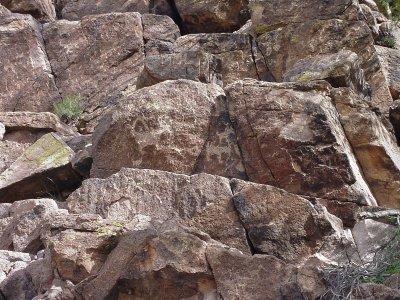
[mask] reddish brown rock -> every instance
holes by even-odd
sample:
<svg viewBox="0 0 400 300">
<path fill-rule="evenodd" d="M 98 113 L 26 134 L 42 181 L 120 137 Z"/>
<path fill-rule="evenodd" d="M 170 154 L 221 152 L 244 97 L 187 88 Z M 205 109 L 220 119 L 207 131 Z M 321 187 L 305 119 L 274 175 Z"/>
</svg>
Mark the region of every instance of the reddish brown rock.
<svg viewBox="0 0 400 300">
<path fill-rule="evenodd" d="M 70 211 L 77 214 L 86 213 L 101 214 L 104 218 L 130 220 L 139 214 L 149 216 L 154 219 L 165 221 L 176 217 L 181 224 L 195 227 L 209 234 L 212 238 L 249 254 L 249 247 L 247 243 L 244 230 L 236 213 L 232 200 L 232 194 L 228 179 L 212 175 L 204 174 L 189 176 L 160 171 L 133 169 L 122 169 L 120 172 L 105 179 L 91 179 L 84 181 L 83 186 L 69 196 L 67 201 Z"/>
<path fill-rule="evenodd" d="M 239 79 L 248 78 L 271 81 L 272 79 L 265 65 L 264 59 L 249 34 L 237 33 L 222 33 L 218 34 L 196 34 L 186 35 L 177 39 L 173 47 L 174 52 L 199 51 L 203 51 L 214 55 L 221 60 L 222 68 L 221 72 L 223 84 L 227 85 Z"/>
<path fill-rule="evenodd" d="M 229 123 L 217 122 L 221 113 L 225 113 L 222 108 L 225 100 L 223 90 L 217 85 L 209 85 L 187 80 L 167 81 L 150 87 L 142 89 L 128 96 L 109 114 L 102 119 L 94 134 L 93 145 L 93 164 L 91 175 L 95 177 L 106 177 L 125 167 L 155 169 L 186 174 L 192 174 L 198 170 L 209 173 L 213 170 L 214 174 L 227 177 L 243 177 L 243 170 L 237 147 L 235 135 Z M 223 125 L 216 132 L 210 128 L 214 121 Z M 210 140 L 215 135 L 216 141 Z M 216 165 L 222 167 L 215 170 Z"/>
<path fill-rule="evenodd" d="M 248 0 L 215 1 L 211 0 L 198 1 L 194 0 L 174 0 L 175 4 L 180 17 L 181 17 L 186 33 L 222 32 L 231 32 L 240 28 L 249 18 L 248 7 Z"/>
<path fill-rule="evenodd" d="M 274 185 L 296 194 L 312 196 L 328 199 L 365 204 L 375 204 L 376 202 L 362 176 L 350 146 L 347 141 L 336 110 L 329 95 L 329 87 L 326 83 L 306 84 L 284 83 L 268 83 L 253 81 L 240 81 L 227 87 L 227 93 L 230 116 L 238 136 L 238 140 L 247 174 L 250 180 L 259 183 Z"/>
<path fill-rule="evenodd" d="M 35 18 L 39 20 L 47 22 L 55 20 L 56 16 L 55 8 L 52 0 L 1 0 L 0 3 L 11 11 L 15 13 L 27 14 L 31 14 Z"/>
<path fill-rule="evenodd" d="M 44 25 L 43 35 L 46 43 L 46 49 L 56 80 L 57 85 L 63 98 L 70 97 L 81 97 L 81 103 L 85 110 L 82 123 L 83 131 L 91 132 L 96 124 L 95 119 L 110 105 L 116 103 L 124 90 L 135 87 L 137 77 L 140 72 L 144 57 L 143 30 L 140 13 L 116 13 L 112 14 L 85 17 L 80 21 L 71 22 L 63 20 Z M 86 129 L 84 123 L 89 123 Z"/>
<path fill-rule="evenodd" d="M 0 51 L 1 55 L 0 64 L 0 69 L 3 70 L 0 79 L 0 111 L 30 111 L 35 112 L 48 111 L 52 109 L 52 104 L 60 98 L 45 51 L 43 42 L 40 31 L 40 26 L 31 16 L 13 14 L 0 19 Z"/>
</svg>

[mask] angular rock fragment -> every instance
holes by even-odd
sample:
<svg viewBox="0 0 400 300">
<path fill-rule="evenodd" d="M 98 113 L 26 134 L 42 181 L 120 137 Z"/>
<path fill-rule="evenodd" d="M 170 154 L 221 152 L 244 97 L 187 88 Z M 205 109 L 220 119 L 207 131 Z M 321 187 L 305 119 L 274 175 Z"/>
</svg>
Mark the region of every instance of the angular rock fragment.
<svg viewBox="0 0 400 300">
<path fill-rule="evenodd" d="M 362 176 L 350 146 L 347 141 L 336 110 L 329 96 L 329 86 L 323 83 L 307 84 L 283 83 L 268 83 L 253 81 L 240 81 L 227 87 L 227 94 L 230 116 L 235 128 L 245 167 L 249 179 L 254 182 L 273 185 L 284 189 L 292 193 L 361 204 L 377 204 Z"/>
<path fill-rule="evenodd" d="M 394 100 L 399 99 L 400 97 L 400 54 L 398 50 L 379 46 L 375 46 L 379 57 L 385 77 L 389 85 L 390 92 Z"/>
<path fill-rule="evenodd" d="M 12 202 L 17 200 L 33 198 L 51 194 L 52 193 L 59 193 L 73 189 L 80 183 L 80 177 L 70 168 L 70 162 L 73 152 L 55 133 L 50 133 L 45 135 L 25 150 L 23 154 L 6 170 L 0 176 L 0 202 Z"/>
<path fill-rule="evenodd" d="M 167 16 L 148 14 L 142 15 L 143 33 L 143 37 L 146 43 L 147 42 L 152 40 L 156 40 L 173 43 L 180 36 L 180 32 L 178 27 L 171 18 Z"/>
<path fill-rule="evenodd" d="M 202 51 L 213 54 L 221 60 L 222 68 L 222 81 L 225 86 L 239 79 L 248 78 L 271 81 L 269 73 L 265 66 L 264 58 L 261 56 L 261 52 L 255 46 L 250 35 L 238 33 L 221 33 L 217 34 L 194 34 L 188 35 L 178 38 L 173 47 L 175 53 L 191 51 Z"/>
<path fill-rule="evenodd" d="M 114 13 L 110 14 L 84 17 L 81 21 L 74 22 L 62 20 L 44 25 L 43 35 L 46 43 L 46 50 L 55 76 L 57 85 L 63 98 L 74 97 L 81 99 L 81 104 L 85 110 L 81 127 L 83 132 L 92 132 L 96 122 L 96 118 L 103 113 L 107 106 L 116 103 L 124 90 L 135 87 L 137 77 L 141 70 L 144 56 L 143 30 L 140 13 Z"/>
<path fill-rule="evenodd" d="M 0 78 L 0 111 L 27 111 L 38 112 L 51 110 L 52 104 L 60 98 L 59 92 L 56 87 L 49 63 L 46 54 L 40 30 L 40 26 L 31 16 L 14 14 L 0 19 L 0 51 L 1 55 L 0 64 L 0 68 L 2 71 Z"/>
<path fill-rule="evenodd" d="M 110 13 L 115 12 L 130 12 L 149 13 L 149 0 L 119 0 L 115 1 L 103 0 L 87 0 L 83 1 L 65 0 L 56 0 L 57 9 L 60 15 L 63 19 L 72 20 L 79 20 L 88 15 L 94 15 Z"/>
<path fill-rule="evenodd" d="M 228 249 L 218 245 L 207 247 L 207 258 L 213 272 L 217 286 L 217 290 L 223 299 L 263 300 L 266 299 L 303 299 L 301 291 L 296 282 L 294 266 L 270 255 L 261 255 L 247 256 L 233 249 Z"/>
<path fill-rule="evenodd" d="M 123 167 L 154 169 L 186 174 L 192 174 L 199 169 L 207 173 L 217 165 L 223 166 L 214 174 L 227 177 L 243 177 L 243 171 L 234 133 L 229 123 L 219 122 L 221 126 L 214 137 L 222 139 L 220 143 L 211 141 L 213 131 L 209 128 L 220 116 L 220 109 L 225 102 L 223 90 L 217 85 L 209 85 L 187 80 L 176 81 L 166 81 L 150 87 L 139 90 L 124 99 L 117 107 L 101 120 L 93 136 L 93 166 L 90 174 L 95 177 L 106 177 L 117 172 Z M 206 159 L 202 167 L 200 157 L 206 156 L 208 152 L 213 155 L 212 160 Z"/>
<path fill-rule="evenodd" d="M 248 0 L 219 1 L 209 0 L 200 1 L 192 0 L 175 0 L 175 5 L 183 24 L 186 33 L 222 32 L 231 32 L 238 29 L 249 19 L 248 4 Z"/>
<path fill-rule="evenodd" d="M 295 263 L 305 260 L 320 250 L 327 237 L 334 233 L 334 226 L 331 222 L 321 211 L 317 211 L 315 207 L 307 200 L 298 196 L 270 186 L 244 182 L 235 180 L 233 181 L 234 203 L 240 217 L 241 221 L 246 229 L 251 244 L 257 253 L 272 255 L 281 259 Z"/>
<path fill-rule="evenodd" d="M 144 64 L 144 68 L 138 79 L 137 86 L 138 89 L 152 85 L 163 81 L 170 80 L 185 79 L 207 83 L 214 83 L 222 85 L 221 76 L 221 61 L 213 55 L 199 51 L 185 51 L 187 52 L 159 55 L 154 55 L 146 57 Z"/>
<path fill-rule="evenodd" d="M 365 179 L 380 206 L 396 208 L 400 208 L 400 151 L 393 135 L 387 130 L 378 116 L 373 112 L 365 101 L 349 89 L 342 88 L 333 90 L 333 97 L 340 116 L 340 120 L 342 124 L 347 137 L 354 151 L 354 153 L 363 171 Z"/>
<path fill-rule="evenodd" d="M 27 14 L 31 14 L 35 18 L 41 21 L 47 22 L 55 20 L 56 16 L 55 8 L 52 0 L 1 0 L 0 3 L 14 13 Z"/>
<path fill-rule="evenodd" d="M 6 8 L 0 4 L 0 17 L 1 17 L 11 14 L 11 12 Z"/>
<path fill-rule="evenodd" d="M 157 220 L 165 220 L 177 218 L 181 224 L 195 227 L 209 234 L 212 238 L 244 252 L 249 253 L 245 232 L 236 213 L 232 200 L 232 194 L 228 179 L 206 174 L 189 176 L 159 171 L 134 169 L 123 169 L 119 172 L 105 179 L 91 179 L 84 181 L 82 187 L 70 195 L 67 201 L 70 211 L 74 213 L 85 213 L 100 214 L 103 218 L 129 220 L 138 215 L 147 215 Z"/>
</svg>

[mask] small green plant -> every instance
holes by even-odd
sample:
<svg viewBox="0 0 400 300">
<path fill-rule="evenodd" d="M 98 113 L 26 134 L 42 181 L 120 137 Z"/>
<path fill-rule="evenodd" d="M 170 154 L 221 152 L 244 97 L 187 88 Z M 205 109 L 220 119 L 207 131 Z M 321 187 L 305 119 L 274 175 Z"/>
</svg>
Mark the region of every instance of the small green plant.
<svg viewBox="0 0 400 300">
<path fill-rule="evenodd" d="M 395 39 L 392 35 L 386 35 L 388 36 L 384 36 L 381 40 L 382 46 L 384 46 L 386 47 L 395 49 L 397 46 Z"/>
<path fill-rule="evenodd" d="M 83 112 L 82 105 L 81 107 L 81 102 L 82 98 L 78 94 L 78 96 L 69 97 L 65 98 L 61 101 L 53 104 L 53 110 L 56 115 L 63 121 L 66 123 L 70 123 L 76 121 L 80 116 Z"/>
</svg>

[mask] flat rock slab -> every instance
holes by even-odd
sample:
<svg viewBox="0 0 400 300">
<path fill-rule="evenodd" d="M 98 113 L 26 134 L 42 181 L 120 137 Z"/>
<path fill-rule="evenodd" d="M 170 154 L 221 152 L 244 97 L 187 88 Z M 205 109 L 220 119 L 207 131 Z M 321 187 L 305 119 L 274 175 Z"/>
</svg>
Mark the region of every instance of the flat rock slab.
<svg viewBox="0 0 400 300">
<path fill-rule="evenodd" d="M 227 88 L 227 94 L 230 116 L 236 131 L 247 175 L 251 181 L 266 184 L 277 186 L 295 194 L 313 196 L 328 199 L 367 204 L 377 204 L 362 176 L 353 153 L 339 121 L 339 116 L 329 96 L 329 85 L 322 82 L 313 84 L 277 83 L 250 81 L 238 81 Z"/>
<path fill-rule="evenodd" d="M 2 71 L 0 79 L 0 111 L 30 111 L 35 112 L 50 111 L 54 102 L 60 99 L 60 95 L 56 87 L 44 46 L 40 30 L 40 26 L 31 16 L 12 14 L 0 19 L 0 68 Z"/>
<path fill-rule="evenodd" d="M 70 189 L 74 187 L 80 182 L 80 178 L 74 173 L 70 167 L 70 159 L 74 153 L 55 133 L 50 133 L 45 135 L 25 150 L 23 154 L 6 170 L 0 176 L 0 196 L 1 202 L 12 202 L 17 200 L 33 198 L 53 192 Z"/>
<path fill-rule="evenodd" d="M 164 221 L 174 218 L 178 219 L 181 224 L 197 228 L 207 233 L 213 238 L 246 253 L 250 251 L 247 243 L 244 229 L 240 222 L 233 205 L 229 180 L 225 178 L 206 174 L 202 174 L 190 176 L 154 170 L 123 169 L 119 172 L 105 179 L 91 179 L 84 181 L 82 187 L 70 195 L 67 201 L 70 211 L 78 214 L 85 213 L 100 214 L 103 218 L 129 220 L 138 215 L 147 215 L 155 219 Z"/>
</svg>

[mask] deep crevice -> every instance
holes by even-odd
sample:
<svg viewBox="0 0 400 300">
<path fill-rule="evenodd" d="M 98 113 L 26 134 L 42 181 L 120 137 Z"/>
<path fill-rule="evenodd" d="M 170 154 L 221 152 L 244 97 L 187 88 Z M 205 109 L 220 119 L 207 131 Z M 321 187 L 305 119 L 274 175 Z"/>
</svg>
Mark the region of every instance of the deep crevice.
<svg viewBox="0 0 400 300">
<path fill-rule="evenodd" d="M 180 15 L 175 2 L 174 0 L 167 0 L 167 2 L 169 5 L 171 9 L 173 14 L 172 18 L 179 28 L 182 36 L 187 34 L 189 33 L 188 29 L 181 16 Z"/>
</svg>

